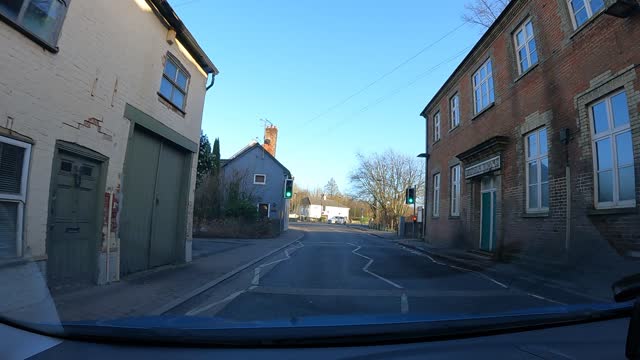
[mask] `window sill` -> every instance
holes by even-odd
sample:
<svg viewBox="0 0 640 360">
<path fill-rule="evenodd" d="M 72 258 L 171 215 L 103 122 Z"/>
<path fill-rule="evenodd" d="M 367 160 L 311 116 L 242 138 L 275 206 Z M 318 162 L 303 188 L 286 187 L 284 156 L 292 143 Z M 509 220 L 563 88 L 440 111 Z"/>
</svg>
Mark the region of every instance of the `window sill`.
<svg viewBox="0 0 640 360">
<path fill-rule="evenodd" d="M 433 219 L 438 219 L 441 217 L 438 215 L 434 216 L 433 214 L 431 217 Z"/>
<path fill-rule="evenodd" d="M 516 83 L 528 74 L 538 67 L 539 63 L 538 61 L 537 63 L 528 68 L 528 69 L 517 77 L 514 81 L 514 83 Z"/>
<path fill-rule="evenodd" d="M 448 218 L 450 220 L 460 220 L 461 217 L 458 215 L 449 215 Z"/>
<path fill-rule="evenodd" d="M 523 218 L 542 218 L 549 217 L 549 212 L 547 211 L 542 211 L 540 212 L 536 212 L 522 213 L 521 216 Z"/>
<path fill-rule="evenodd" d="M 574 31 L 569 37 L 571 40 L 576 36 L 584 29 L 587 27 L 598 18 L 602 15 L 603 15 L 605 10 L 606 6 L 598 12 L 598 13 L 595 14 L 581 25 L 577 27 Z M 571 13 L 570 16 L 572 16 Z"/>
<path fill-rule="evenodd" d="M 635 206 L 631 207 L 627 207 L 609 208 L 604 208 L 600 209 L 594 208 L 588 210 L 588 215 L 591 216 L 612 215 L 621 214 L 637 214 L 638 212 Z"/>
<path fill-rule="evenodd" d="M 449 133 L 450 133 L 458 129 L 459 127 L 460 129 L 460 124 L 459 124 L 454 127 L 449 129 L 448 132 Z"/>
<path fill-rule="evenodd" d="M 185 111 L 181 109 L 159 92 L 157 92 L 160 101 L 178 113 L 183 117 L 187 114 Z"/>
<path fill-rule="evenodd" d="M 7 17 L 0 13 L 0 19 L 8 25 L 28 38 L 50 52 L 55 54 L 59 52 L 59 48 L 45 41 L 27 29 L 16 23 Z"/>
<path fill-rule="evenodd" d="M 472 121 L 475 120 L 480 117 L 491 109 L 495 106 L 495 101 L 493 102 L 483 109 L 478 113 L 474 115 L 471 119 Z"/>
</svg>

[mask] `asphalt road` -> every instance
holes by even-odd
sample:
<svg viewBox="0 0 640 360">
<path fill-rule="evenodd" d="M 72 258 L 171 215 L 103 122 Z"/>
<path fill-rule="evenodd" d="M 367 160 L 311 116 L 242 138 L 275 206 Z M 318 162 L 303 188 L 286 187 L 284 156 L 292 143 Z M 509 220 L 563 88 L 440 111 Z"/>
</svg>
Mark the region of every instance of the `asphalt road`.
<svg viewBox="0 0 640 360">
<path fill-rule="evenodd" d="M 443 317 L 450 316 L 480 315 L 556 305 L 553 300 L 510 288 L 491 277 L 446 263 L 401 246 L 388 239 L 380 238 L 366 232 L 341 225 L 305 224 L 294 227 L 305 231 L 305 236 L 294 244 L 174 309 L 169 313 L 205 317 L 215 316 L 234 321 L 249 322 L 279 320 L 287 320 L 295 323 L 297 319 L 316 316 L 367 315 L 375 316 L 405 314 Z"/>
</svg>

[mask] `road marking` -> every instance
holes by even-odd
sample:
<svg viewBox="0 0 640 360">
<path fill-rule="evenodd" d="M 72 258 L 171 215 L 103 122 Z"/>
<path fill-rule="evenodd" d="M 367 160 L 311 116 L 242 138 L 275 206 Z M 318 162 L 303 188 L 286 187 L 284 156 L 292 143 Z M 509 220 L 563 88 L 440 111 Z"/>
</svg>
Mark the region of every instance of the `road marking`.
<svg viewBox="0 0 640 360">
<path fill-rule="evenodd" d="M 561 302 L 551 299 L 535 294 L 531 293 L 527 293 L 527 295 L 528 295 L 541 300 L 544 300 L 561 305 L 568 305 L 565 303 Z"/>
<path fill-rule="evenodd" d="M 403 314 L 407 314 L 409 311 L 408 297 L 407 296 L 404 292 L 401 296 L 401 313 Z"/>
<path fill-rule="evenodd" d="M 363 271 L 381 280 L 386 282 L 391 285 L 397 288 L 402 289 L 403 287 L 390 280 L 383 277 L 375 273 L 368 270 L 369 266 L 375 261 L 373 259 L 359 253 L 356 252 L 360 249 L 361 249 L 361 246 L 357 246 L 357 248 L 352 251 L 352 253 L 361 257 L 369 260 L 367 264 L 362 268 Z M 348 243 L 352 245 L 354 244 Z"/>
<path fill-rule="evenodd" d="M 285 261 L 290 259 L 290 255 L 297 250 L 305 246 L 304 244 L 298 241 L 299 246 L 295 246 L 290 248 L 285 249 L 284 252 L 285 258 L 277 260 L 264 264 L 260 265 L 254 269 L 254 276 L 252 280 L 252 285 L 259 285 L 260 278 L 261 272 L 261 268 L 276 264 L 280 262 Z"/>
<path fill-rule="evenodd" d="M 246 292 L 246 290 L 242 290 L 235 292 L 223 299 L 206 305 L 198 308 L 193 309 L 186 313 L 187 316 L 193 316 L 208 310 L 220 304 L 228 302 L 233 300 L 240 295 Z"/>
<path fill-rule="evenodd" d="M 252 285 L 257 285 L 259 284 L 260 272 L 261 267 L 256 267 L 254 270 L 254 276 L 252 280 Z"/>
</svg>

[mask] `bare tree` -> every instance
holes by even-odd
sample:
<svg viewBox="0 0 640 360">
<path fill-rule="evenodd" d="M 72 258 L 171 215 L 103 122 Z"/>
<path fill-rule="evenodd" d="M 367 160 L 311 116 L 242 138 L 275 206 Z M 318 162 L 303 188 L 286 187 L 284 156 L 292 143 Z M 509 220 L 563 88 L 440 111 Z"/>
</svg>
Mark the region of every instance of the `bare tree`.
<svg viewBox="0 0 640 360">
<path fill-rule="evenodd" d="M 340 195 L 340 192 L 337 183 L 333 177 L 332 177 L 325 186 L 324 189 L 326 195 L 333 198 Z"/>
<path fill-rule="evenodd" d="M 355 197 L 367 203 L 374 212 L 377 222 L 382 223 L 387 226 L 395 227 L 399 216 L 404 215 L 407 209 L 405 203 L 405 189 L 415 186 L 417 192 L 416 196 L 420 198 L 424 188 L 424 164 L 414 157 L 397 153 L 392 150 L 388 150 L 381 154 L 375 153 L 368 156 L 357 154 L 358 166 L 350 175 L 350 181 Z"/>
<path fill-rule="evenodd" d="M 471 2 L 465 4 L 465 12 L 462 16 L 462 20 L 470 23 L 480 25 L 486 28 L 490 27 L 502 11 L 511 0 L 470 0 Z"/>
</svg>

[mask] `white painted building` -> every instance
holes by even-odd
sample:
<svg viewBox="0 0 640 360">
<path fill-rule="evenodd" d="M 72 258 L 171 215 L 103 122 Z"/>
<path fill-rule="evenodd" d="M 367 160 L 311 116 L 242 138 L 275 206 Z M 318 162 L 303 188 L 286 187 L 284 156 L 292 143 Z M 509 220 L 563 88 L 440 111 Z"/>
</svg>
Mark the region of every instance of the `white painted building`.
<svg viewBox="0 0 640 360">
<path fill-rule="evenodd" d="M 50 280 L 100 282 L 116 280 L 121 275 L 168 263 L 190 261 L 192 208 L 198 146 L 206 88 L 218 71 L 165 0 L 66 0 L 17 0 L 0 2 L 0 165 L 0 264 L 36 262 Z M 172 190 L 153 194 L 153 187 Z"/>
<path fill-rule="evenodd" d="M 328 219 L 331 219 L 338 216 L 349 218 L 349 208 L 344 206 L 333 200 L 324 198 L 319 200 L 313 200 L 307 197 L 302 200 L 300 211 L 300 215 L 303 217 L 313 219 L 319 219 L 324 216 Z"/>
</svg>

